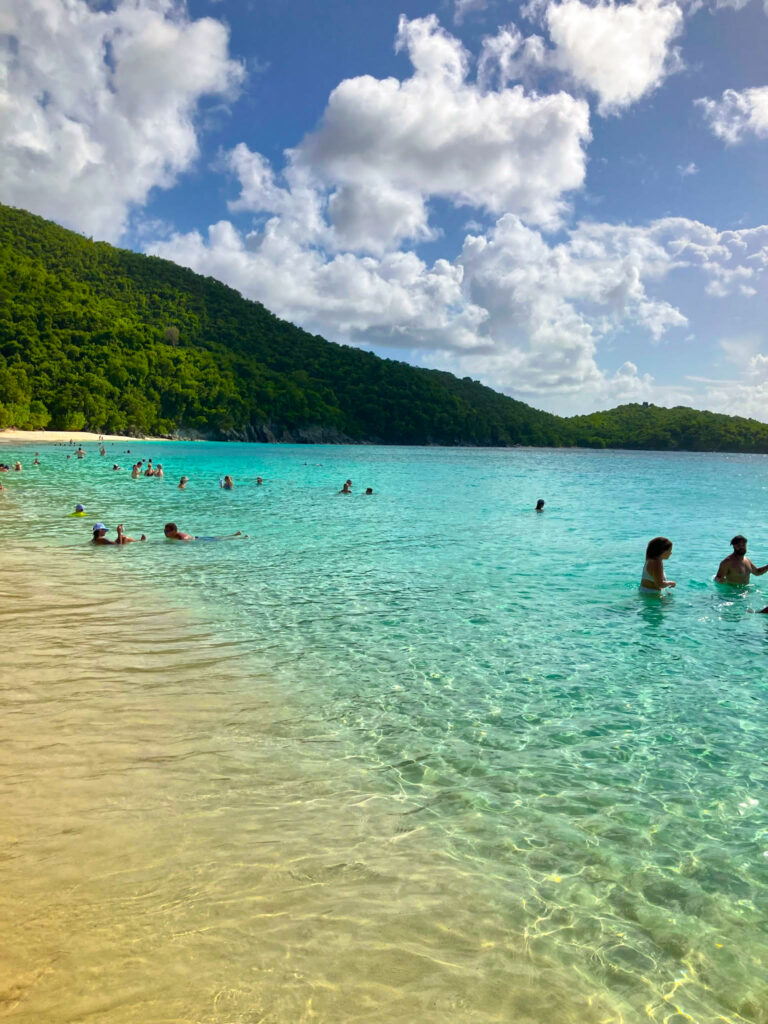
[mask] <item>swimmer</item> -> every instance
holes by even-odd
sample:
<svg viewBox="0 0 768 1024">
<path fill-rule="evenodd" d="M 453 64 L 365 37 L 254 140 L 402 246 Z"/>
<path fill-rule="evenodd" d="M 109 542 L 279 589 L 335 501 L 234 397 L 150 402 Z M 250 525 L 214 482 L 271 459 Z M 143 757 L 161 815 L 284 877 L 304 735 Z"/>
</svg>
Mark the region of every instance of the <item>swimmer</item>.
<svg viewBox="0 0 768 1024">
<path fill-rule="evenodd" d="M 86 457 L 86 452 L 81 448 L 83 447 L 79 446 L 75 453 L 77 458 L 81 459 Z"/>
<path fill-rule="evenodd" d="M 115 471 L 121 470 L 118 464 L 113 464 L 112 470 Z"/>
<path fill-rule="evenodd" d="M 154 476 L 157 478 L 164 478 L 164 474 L 163 469 L 161 464 L 158 465 L 154 472 Z"/>
<path fill-rule="evenodd" d="M 178 489 L 184 490 L 188 481 L 188 477 L 182 476 L 178 485 Z"/>
<path fill-rule="evenodd" d="M 70 513 L 70 517 L 82 517 L 86 515 L 86 512 L 84 507 L 81 503 L 76 504 L 74 512 Z"/>
<path fill-rule="evenodd" d="M 10 467 L 9 465 L 4 463 L 0 463 L 0 472 L 8 472 L 10 471 Z"/>
<path fill-rule="evenodd" d="M 347 494 L 347 495 L 352 493 L 349 481 L 344 483 L 342 489 L 337 493 L 342 494 Z"/>
<path fill-rule="evenodd" d="M 154 476 L 154 472 L 151 459 L 149 459 L 147 464 L 147 468 L 144 473 L 144 477 L 150 477 Z"/>
<path fill-rule="evenodd" d="M 102 456 L 102 457 L 106 455 L 106 451 L 105 447 L 101 444 L 99 451 L 100 456 Z"/>
<path fill-rule="evenodd" d="M 220 482 L 220 488 L 228 490 L 234 490 L 234 483 L 232 478 L 230 475 L 226 475 Z"/>
<path fill-rule="evenodd" d="M 33 462 L 33 465 L 40 465 L 39 457 L 39 453 L 35 453 L 35 458 Z"/>
<path fill-rule="evenodd" d="M 138 463 L 132 467 L 131 475 L 133 479 L 138 479 L 140 476 L 140 468 Z"/>
<path fill-rule="evenodd" d="M 663 562 L 670 557 L 673 546 L 672 541 L 664 537 L 655 537 L 648 543 L 646 551 L 646 559 L 642 574 L 640 586 L 641 591 L 652 592 L 660 592 L 667 588 L 675 588 L 676 582 L 667 580 L 665 576 Z"/>
<path fill-rule="evenodd" d="M 92 543 L 95 545 L 112 545 L 116 543 L 107 539 L 106 536 L 108 529 L 103 523 L 99 522 L 94 524 L 92 532 L 93 532 Z"/>
<path fill-rule="evenodd" d="M 181 532 L 175 523 L 167 523 L 164 528 L 164 534 L 167 540 L 188 541 L 193 541 L 194 539 L 191 535 Z"/>
<path fill-rule="evenodd" d="M 206 537 L 200 536 L 193 536 L 180 531 L 175 523 L 167 523 L 164 528 L 164 534 L 166 539 L 190 542 L 193 541 L 219 541 L 239 538 L 248 539 L 248 535 L 238 531 L 234 534 L 223 536 L 210 536 Z"/>
<path fill-rule="evenodd" d="M 261 476 L 257 476 L 256 480 L 257 486 L 262 486 L 263 484 L 263 479 Z"/>
<path fill-rule="evenodd" d="M 545 503 L 544 499 L 538 499 L 536 504 L 535 511 L 538 512 L 543 512 Z"/>
<path fill-rule="evenodd" d="M 734 552 L 721 562 L 714 578 L 716 582 L 738 585 L 744 585 L 750 583 L 750 574 L 761 575 L 768 571 L 768 564 L 760 568 L 756 567 L 746 555 L 748 541 L 743 535 L 736 535 L 730 542 Z"/>
<path fill-rule="evenodd" d="M 370 487 L 368 487 L 365 492 L 365 495 L 373 495 L 373 489 Z"/>
<path fill-rule="evenodd" d="M 22 464 L 17 460 L 14 464 L 13 469 L 18 472 L 22 472 Z"/>
</svg>

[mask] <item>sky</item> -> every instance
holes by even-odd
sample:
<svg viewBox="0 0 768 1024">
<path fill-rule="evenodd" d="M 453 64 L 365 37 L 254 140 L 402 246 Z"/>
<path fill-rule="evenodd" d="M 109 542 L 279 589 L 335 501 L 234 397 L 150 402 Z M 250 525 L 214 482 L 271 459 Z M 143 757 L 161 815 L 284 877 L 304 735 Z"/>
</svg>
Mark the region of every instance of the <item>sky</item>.
<svg viewBox="0 0 768 1024">
<path fill-rule="evenodd" d="M 412 363 L 471 377 L 540 408 L 568 416 L 638 400 L 768 418 L 768 0 L 638 0 L 622 3 L 575 0 L 413 0 L 326 0 L 0 0 L 0 201 L 38 213 L 87 236 L 167 258 L 223 281 L 312 333 Z"/>
</svg>

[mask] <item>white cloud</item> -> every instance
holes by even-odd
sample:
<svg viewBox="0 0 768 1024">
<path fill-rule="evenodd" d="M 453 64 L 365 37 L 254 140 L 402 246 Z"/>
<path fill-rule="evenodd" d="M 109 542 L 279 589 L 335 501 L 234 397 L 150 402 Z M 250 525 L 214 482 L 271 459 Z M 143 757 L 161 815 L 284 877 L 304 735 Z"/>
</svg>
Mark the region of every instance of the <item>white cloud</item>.
<svg viewBox="0 0 768 1024">
<path fill-rule="evenodd" d="M 550 3 L 545 14 L 551 40 L 555 44 L 554 65 L 567 72 L 578 84 L 598 94 L 600 114 L 615 112 L 631 104 L 658 87 L 669 73 L 680 66 L 679 53 L 670 45 L 683 28 L 683 14 L 678 4 L 659 0 L 637 0 L 633 3 L 615 3 L 610 0 L 593 5 L 576 0 L 564 0 L 563 4 Z"/>
<path fill-rule="evenodd" d="M 683 178 L 697 174 L 699 170 L 698 166 L 693 162 L 690 162 L 686 165 L 677 165 L 677 172 Z"/>
<path fill-rule="evenodd" d="M 736 144 L 743 141 L 747 135 L 753 135 L 759 138 L 768 138 L 768 86 L 745 89 L 742 93 L 731 89 L 725 90 L 720 100 L 705 98 L 699 99 L 694 102 L 700 106 L 712 132 L 729 144 Z"/>
<path fill-rule="evenodd" d="M 408 213 L 397 213 L 402 223 L 414 223 L 419 231 L 425 226 L 414 211 L 417 199 L 430 195 L 496 212 L 514 212 L 535 223 L 554 226 L 566 208 L 564 194 L 582 186 L 585 174 L 585 146 L 590 138 L 588 105 L 563 92 L 545 96 L 527 95 L 521 86 L 490 92 L 467 80 L 470 56 L 459 41 L 444 31 L 432 15 L 411 21 L 400 19 L 396 48 L 407 51 L 415 69 L 412 77 L 402 82 L 392 78 L 380 80 L 367 76 L 345 80 L 333 91 L 319 127 L 292 152 L 293 164 L 309 168 L 331 188 L 386 192 Z M 353 202 L 344 196 L 345 230 L 349 237 L 370 235 L 370 225 L 353 226 Z M 357 202 L 357 217 L 364 215 L 364 203 Z"/>
<path fill-rule="evenodd" d="M 0 194 L 4 202 L 24 207 L 101 238 L 116 240 L 122 234 L 132 204 L 144 204 L 152 187 L 170 188 L 179 174 L 191 166 L 198 153 L 194 116 L 201 97 L 230 95 L 242 78 L 242 68 L 228 57 L 228 31 L 222 23 L 211 18 L 190 20 L 183 5 L 175 0 L 120 0 L 111 8 L 98 11 L 81 0 L 6 0 L 0 51 L 0 142 L 4 154 L 0 167 Z"/>
<path fill-rule="evenodd" d="M 466 15 L 473 12 L 485 10 L 488 5 L 488 0 L 454 0 L 454 22 L 459 25 Z"/>
</svg>

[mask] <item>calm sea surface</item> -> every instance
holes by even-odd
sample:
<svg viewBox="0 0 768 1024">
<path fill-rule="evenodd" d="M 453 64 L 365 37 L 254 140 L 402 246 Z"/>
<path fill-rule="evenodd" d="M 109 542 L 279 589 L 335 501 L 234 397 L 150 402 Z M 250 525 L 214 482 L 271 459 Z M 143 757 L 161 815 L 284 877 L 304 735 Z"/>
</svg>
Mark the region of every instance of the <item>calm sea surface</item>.
<svg viewBox="0 0 768 1024">
<path fill-rule="evenodd" d="M 749 613 L 768 604 L 768 576 L 746 588 L 720 588 L 711 579 L 733 533 L 747 534 L 754 563 L 768 563 L 768 459 L 758 456 L 526 450 L 134 443 L 66 460 L 73 447 L 39 446 L 41 467 L 32 467 L 33 447 L 2 445 L 0 460 L 23 459 L 23 474 L 3 474 L 0 501 L 0 705 L 0 1018 L 30 1024 L 385 1022 L 554 1024 L 768 1022 L 768 617 Z M 637 593 L 646 542 L 659 533 L 675 541 L 666 573 L 678 586 L 662 599 Z M 95 520 L 150 538 L 114 551 L 86 545 Z M 170 544 L 161 538 L 167 520 L 198 536 L 248 532 L 248 540 Z M 143 456 L 162 462 L 167 478 L 130 480 L 131 461 Z M 217 485 L 225 472 L 236 480 L 231 494 Z M 79 500 L 88 518 L 67 517 Z M 336 494 L 348 476 L 355 494 Z"/>
</svg>

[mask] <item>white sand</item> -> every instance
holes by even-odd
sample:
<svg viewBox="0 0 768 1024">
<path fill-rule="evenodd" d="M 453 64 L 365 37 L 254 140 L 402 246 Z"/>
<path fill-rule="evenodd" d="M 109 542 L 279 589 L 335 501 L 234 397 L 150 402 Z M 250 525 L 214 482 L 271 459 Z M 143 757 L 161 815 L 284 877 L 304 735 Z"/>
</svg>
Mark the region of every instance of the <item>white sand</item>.
<svg viewBox="0 0 768 1024">
<path fill-rule="evenodd" d="M 0 433 L 0 442 L 17 443 L 21 442 L 40 443 L 62 442 L 67 443 L 72 440 L 78 443 L 83 442 L 98 442 L 101 437 L 106 442 L 130 442 L 137 444 L 141 441 L 167 440 L 166 439 L 153 437 L 140 438 L 128 436 L 107 434 L 100 435 L 97 433 L 81 431 L 59 431 L 2 429 Z"/>
</svg>

